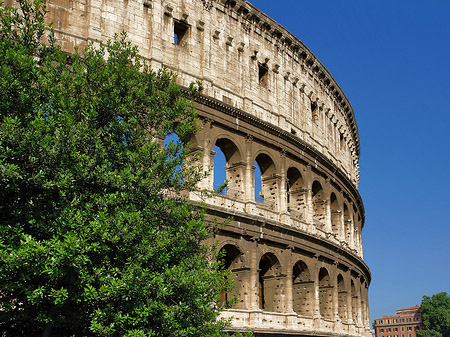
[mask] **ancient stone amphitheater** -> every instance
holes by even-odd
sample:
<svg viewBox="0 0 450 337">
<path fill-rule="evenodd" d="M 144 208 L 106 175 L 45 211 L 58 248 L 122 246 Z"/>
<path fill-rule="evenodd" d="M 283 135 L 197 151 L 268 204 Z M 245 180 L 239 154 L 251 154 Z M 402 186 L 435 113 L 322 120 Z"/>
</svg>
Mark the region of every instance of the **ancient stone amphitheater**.
<svg viewBox="0 0 450 337">
<path fill-rule="evenodd" d="M 359 136 L 352 107 L 333 77 L 309 49 L 286 29 L 246 1 L 204 0 L 48 0 L 48 20 L 52 21 L 62 47 L 69 52 L 76 46 L 104 40 L 123 30 L 129 32 L 129 40 L 140 48 L 141 53 L 155 69 L 164 65 L 178 73 L 180 86 L 188 86 L 191 81 L 201 80 L 204 90 L 195 105 L 204 127 L 190 142 L 194 152 L 201 152 L 204 168 L 214 167 L 215 150 L 223 152 L 226 159 L 225 175 L 228 181 L 228 189 L 205 200 L 210 217 L 226 218 L 231 215 L 233 219 L 216 238 L 224 251 L 226 264 L 236 281 L 237 304 L 222 315 L 231 319 L 233 330 L 254 329 L 256 336 L 370 336 L 368 289 L 371 278 L 370 272 L 363 260 L 361 233 L 364 222 L 364 208 L 358 189 Z M 214 190 L 213 172 L 199 187 Z M 255 168 L 260 171 L 261 191 L 255 196 Z M 224 301 L 231 294 L 223 294 Z"/>
</svg>

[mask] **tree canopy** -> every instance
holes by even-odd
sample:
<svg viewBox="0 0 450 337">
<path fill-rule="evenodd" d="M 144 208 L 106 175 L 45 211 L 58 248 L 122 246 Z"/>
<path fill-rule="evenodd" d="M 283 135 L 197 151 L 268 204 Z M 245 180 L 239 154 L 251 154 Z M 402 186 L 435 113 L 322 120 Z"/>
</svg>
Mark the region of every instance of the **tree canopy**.
<svg viewBox="0 0 450 337">
<path fill-rule="evenodd" d="M 44 27 L 45 4 L 39 0 L 31 4 L 24 0 L 18 0 L 20 9 L 0 7 L 0 329 L 7 336 L 222 336 L 225 323 L 219 320 L 216 303 L 220 292 L 229 288 L 225 271 L 221 270 L 213 248 L 204 243 L 215 228 L 204 221 L 203 211 L 186 200 L 182 195 L 194 187 L 200 176 L 198 166 L 188 160 L 187 151 L 179 141 L 163 147 L 159 140 L 174 132 L 182 139 L 195 132 L 196 120 L 193 108 L 176 84 L 174 75 L 166 70 L 152 71 L 141 59 L 138 49 L 127 42 L 125 33 L 97 47 L 92 46 L 68 56 L 59 49 L 51 30 Z"/>
<path fill-rule="evenodd" d="M 420 337 L 450 337 L 450 296 L 446 292 L 442 292 L 433 295 L 430 297 L 424 295 L 421 305 L 422 318 L 424 327 L 424 330 L 418 330 L 416 334 Z"/>
</svg>

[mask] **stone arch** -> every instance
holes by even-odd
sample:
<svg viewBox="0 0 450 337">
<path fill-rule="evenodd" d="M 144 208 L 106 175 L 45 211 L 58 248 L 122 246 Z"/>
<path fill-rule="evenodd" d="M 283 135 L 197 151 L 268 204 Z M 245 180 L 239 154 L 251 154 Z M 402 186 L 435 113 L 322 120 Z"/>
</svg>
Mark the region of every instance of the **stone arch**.
<svg viewBox="0 0 450 337">
<path fill-rule="evenodd" d="M 234 289 L 230 289 L 228 292 L 224 292 L 220 294 L 219 306 L 225 305 L 229 306 L 236 297 L 236 302 L 233 306 L 237 308 L 242 308 L 245 306 L 244 299 L 243 295 L 245 291 L 245 283 L 246 275 L 242 272 L 245 271 L 244 265 L 245 267 L 244 255 L 241 250 L 237 245 L 230 243 L 226 243 L 219 251 L 222 264 L 222 268 L 231 270 L 231 275 L 234 281 Z"/>
<path fill-rule="evenodd" d="M 326 268 L 322 267 L 319 272 L 319 307 L 320 313 L 322 317 L 328 319 L 332 319 L 333 306 L 332 303 L 332 287 L 329 274 Z"/>
<path fill-rule="evenodd" d="M 282 298 L 284 298 L 284 287 L 282 283 L 281 265 L 278 258 L 272 253 L 266 253 L 261 258 L 259 264 L 259 280 L 258 284 L 259 302 L 259 308 L 263 310 L 275 312 L 283 312 L 283 307 Z"/>
<path fill-rule="evenodd" d="M 259 167 L 261 174 L 261 190 L 259 198 L 256 194 L 256 188 L 255 191 L 255 200 L 261 202 L 266 206 L 276 210 L 278 206 L 278 196 L 279 190 L 280 177 L 277 173 L 275 163 L 271 157 L 267 154 L 262 152 L 256 156 L 255 161 L 255 166 L 257 165 Z M 258 178 L 255 174 L 255 187 L 256 185 L 256 180 Z"/>
<path fill-rule="evenodd" d="M 326 217 L 326 202 L 323 188 L 319 181 L 315 180 L 312 185 L 312 196 L 313 214 L 314 223 L 323 229 Z"/>
<path fill-rule="evenodd" d="M 330 196 L 331 219 L 332 233 L 337 237 L 339 236 L 341 225 L 341 211 L 339 203 L 335 193 L 333 191 Z"/>
<path fill-rule="evenodd" d="M 241 152 L 234 141 L 227 137 L 220 136 L 216 139 L 214 149 L 215 149 L 214 162 L 214 189 L 218 188 L 224 181 L 223 176 L 227 181 L 227 187 L 219 193 L 235 198 L 239 198 L 243 197 L 244 183 L 245 163 L 242 162 L 242 157 Z M 216 165 L 216 157 L 218 160 L 218 150 L 222 153 L 225 158 L 225 167 L 223 168 Z"/>
<path fill-rule="evenodd" d="M 293 305 L 293 310 L 298 314 L 308 316 L 312 316 L 313 313 L 312 304 L 314 300 L 314 282 L 311 278 L 310 272 L 305 262 L 299 260 L 293 267 L 292 279 Z"/>
<path fill-rule="evenodd" d="M 337 278 L 338 296 L 338 314 L 341 321 L 347 321 L 347 291 L 345 286 L 345 282 L 343 277 L 340 273 Z"/>
<path fill-rule="evenodd" d="M 291 215 L 297 216 L 298 218 L 305 219 L 306 205 L 305 184 L 302 176 L 299 170 L 295 167 L 291 167 L 287 170 L 286 189 L 287 193 L 288 209 Z"/>
</svg>

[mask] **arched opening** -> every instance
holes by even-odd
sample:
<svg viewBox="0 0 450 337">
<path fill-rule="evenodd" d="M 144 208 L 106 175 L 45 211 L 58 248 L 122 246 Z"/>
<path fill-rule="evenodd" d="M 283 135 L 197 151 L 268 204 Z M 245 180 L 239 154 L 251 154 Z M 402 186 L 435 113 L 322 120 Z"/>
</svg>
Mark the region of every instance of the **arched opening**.
<svg viewBox="0 0 450 337">
<path fill-rule="evenodd" d="M 286 192 L 287 190 L 288 209 L 289 213 L 297 218 L 301 219 L 305 218 L 306 202 L 304 183 L 302 176 L 298 169 L 292 167 L 287 170 L 287 185 Z"/>
<path fill-rule="evenodd" d="M 309 270 L 306 264 L 302 261 L 298 261 L 293 268 L 293 309 L 296 313 L 301 315 L 312 316 L 312 306 L 314 295 L 314 283 L 311 279 Z"/>
<path fill-rule="evenodd" d="M 173 182 L 184 183 L 184 177 L 182 172 L 182 168 L 184 164 L 182 158 L 182 154 L 184 147 L 184 143 L 177 134 L 173 132 L 167 135 L 164 139 L 162 145 L 162 149 L 166 154 L 165 168 L 164 173 L 167 178 Z M 170 186 L 170 183 L 167 184 Z"/>
<path fill-rule="evenodd" d="M 344 203 L 344 223 L 345 237 L 345 241 L 349 244 L 351 244 L 352 228 L 352 219 L 350 211 L 346 203 Z"/>
<path fill-rule="evenodd" d="M 326 268 L 321 268 L 319 274 L 319 303 L 320 313 L 323 318 L 330 319 L 332 318 L 332 286 L 330 280 L 329 274 Z"/>
<path fill-rule="evenodd" d="M 343 277 L 340 273 L 337 278 L 338 294 L 338 314 L 342 322 L 347 320 L 347 292 L 345 288 L 345 285 Z"/>
<path fill-rule="evenodd" d="M 278 208 L 277 201 L 279 178 L 276 174 L 276 171 L 274 163 L 268 155 L 264 154 L 259 154 L 255 160 L 255 167 L 259 168 L 260 174 L 258 178 L 257 169 L 255 169 L 255 201 L 262 203 L 267 207 L 274 209 Z M 259 191 L 258 186 L 261 186 Z"/>
<path fill-rule="evenodd" d="M 272 253 L 266 253 L 261 259 L 259 265 L 259 308 L 268 311 L 279 312 L 283 312 L 282 298 L 283 298 L 282 294 L 284 291 L 281 279 L 281 266 L 276 256 Z"/>
<path fill-rule="evenodd" d="M 239 248 L 234 245 L 228 244 L 221 248 L 220 253 L 222 268 L 231 270 L 234 283 L 234 289 L 231 289 L 227 292 L 222 292 L 220 295 L 219 306 L 230 306 L 231 304 L 235 304 L 233 306 L 237 308 L 241 308 L 244 304 L 241 292 L 245 286 L 245 275 L 242 274 L 243 268 L 243 255 Z M 236 297 L 236 303 L 232 302 Z"/>
<path fill-rule="evenodd" d="M 358 320 L 358 303 L 359 299 L 358 294 L 356 291 L 356 289 L 355 284 L 353 280 L 351 280 L 351 285 L 352 311 L 352 318 L 354 323 L 356 323 Z"/>
<path fill-rule="evenodd" d="M 336 236 L 340 235 L 339 234 L 341 221 L 341 210 L 340 210 L 338 201 L 336 196 L 335 193 L 331 193 L 330 199 L 331 207 L 331 217 L 332 233 Z"/>
<path fill-rule="evenodd" d="M 315 224 L 321 228 L 325 227 L 324 226 L 326 214 L 326 201 L 324 196 L 324 192 L 322 186 L 318 181 L 314 181 L 312 188 L 312 195 L 313 213 L 313 217 Z"/>
<path fill-rule="evenodd" d="M 243 181 L 245 164 L 241 160 L 241 155 L 236 145 L 230 140 L 225 138 L 221 138 L 216 141 L 214 149 L 214 189 L 218 191 L 221 194 L 236 198 L 241 198 L 243 195 Z M 225 180 L 227 181 L 227 186 L 223 187 Z"/>
</svg>

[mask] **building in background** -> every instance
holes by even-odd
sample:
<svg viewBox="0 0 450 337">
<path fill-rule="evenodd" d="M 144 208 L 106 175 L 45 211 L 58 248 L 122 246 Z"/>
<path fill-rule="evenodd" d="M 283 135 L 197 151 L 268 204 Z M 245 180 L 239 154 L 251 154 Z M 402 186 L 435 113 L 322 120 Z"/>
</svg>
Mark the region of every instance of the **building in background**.
<svg viewBox="0 0 450 337">
<path fill-rule="evenodd" d="M 422 316 L 420 310 L 420 306 L 416 305 L 416 306 L 408 308 L 400 309 L 396 311 L 396 315 L 388 316 L 384 316 L 380 319 L 376 319 L 373 324 L 373 327 L 375 331 L 375 337 L 416 337 L 416 330 L 421 329 L 422 327 Z"/>
</svg>

